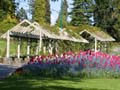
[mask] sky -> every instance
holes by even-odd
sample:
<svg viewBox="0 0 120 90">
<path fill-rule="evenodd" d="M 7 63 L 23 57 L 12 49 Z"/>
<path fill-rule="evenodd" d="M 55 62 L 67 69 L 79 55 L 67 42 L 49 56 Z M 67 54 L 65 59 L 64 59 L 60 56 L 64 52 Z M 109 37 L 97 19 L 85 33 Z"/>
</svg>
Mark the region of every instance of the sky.
<svg viewBox="0 0 120 90">
<path fill-rule="evenodd" d="M 58 2 L 50 2 L 51 18 L 51 25 L 54 25 L 56 21 L 56 20 L 58 17 L 59 12 L 60 10 L 61 0 L 58 0 Z M 19 6 L 19 8 L 23 7 L 27 12 L 29 10 L 29 6 L 27 2 L 27 0 L 26 1 L 24 0 L 17 0 L 15 1 L 21 2 Z M 71 11 L 72 6 L 70 5 L 72 2 L 72 0 L 67 0 L 68 2 L 69 7 L 68 11 Z M 31 18 L 32 17 L 30 13 L 28 13 L 28 17 Z M 68 21 L 70 21 L 70 17 L 68 17 Z"/>
<path fill-rule="evenodd" d="M 50 2 L 51 6 L 51 24 L 54 25 L 57 18 L 58 18 L 58 14 L 60 10 L 61 0 L 57 1 L 59 2 Z M 72 0 L 66 0 L 68 1 L 69 9 L 68 7 L 68 12 L 71 11 L 72 6 L 69 4 L 72 3 Z M 70 18 L 68 16 L 68 21 L 70 21 Z"/>
</svg>

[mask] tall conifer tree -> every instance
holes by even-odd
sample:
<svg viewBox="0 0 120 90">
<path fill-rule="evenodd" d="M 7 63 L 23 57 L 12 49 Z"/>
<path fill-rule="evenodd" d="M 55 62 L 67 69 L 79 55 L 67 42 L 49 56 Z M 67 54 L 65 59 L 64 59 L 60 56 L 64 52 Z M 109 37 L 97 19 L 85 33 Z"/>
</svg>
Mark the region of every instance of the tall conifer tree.
<svg viewBox="0 0 120 90">
<path fill-rule="evenodd" d="M 68 12 L 67 8 L 68 10 L 68 5 L 67 0 L 63 0 L 62 5 L 61 3 L 62 7 L 61 5 L 61 11 L 60 9 L 59 15 L 57 21 L 57 26 L 62 27 L 60 28 L 64 27 L 63 28 L 67 26 L 67 22 Z"/>
<path fill-rule="evenodd" d="M 50 0 L 45 0 L 46 2 L 45 6 L 46 4 L 46 16 L 45 14 L 46 23 L 50 24 L 50 13 L 51 15 L 50 8 Z"/>
<path fill-rule="evenodd" d="M 82 24 L 90 24 L 91 22 L 90 21 L 90 17 L 92 17 L 92 10 L 93 0 L 74 0 L 73 5 L 72 3 L 73 7 L 71 13 L 70 12 L 71 17 L 72 21 L 71 19 L 71 24 L 74 26 L 78 26 Z"/>
<path fill-rule="evenodd" d="M 118 0 L 113 0 L 113 3 L 112 3 L 114 7 L 114 12 L 112 14 L 112 18 L 114 18 L 114 22 L 115 24 L 113 26 L 115 30 L 114 31 L 114 36 L 116 39 L 116 40 L 120 42 L 120 1 Z M 112 33 L 111 32 L 111 34 L 112 34 Z"/>
<path fill-rule="evenodd" d="M 107 32 L 112 36 L 118 40 L 120 36 L 120 32 L 119 30 L 118 23 L 120 23 L 120 18 L 119 20 L 120 16 L 119 13 L 120 15 L 120 11 L 119 4 L 120 6 L 119 0 L 105 0 L 103 1 L 99 0 L 95 0 L 95 8 L 93 14 L 94 12 L 94 17 L 95 25 L 102 28 L 103 30 Z"/>
<path fill-rule="evenodd" d="M 26 19 L 28 19 L 27 14 L 24 8 L 22 8 L 19 10 L 18 11 L 16 15 L 16 18 L 20 21 Z"/>
<path fill-rule="evenodd" d="M 33 3 L 32 6 L 33 10 L 32 11 L 33 16 L 33 20 L 36 21 L 41 24 L 50 23 L 50 4 L 49 0 L 32 0 L 35 1 L 31 3 Z"/>
</svg>

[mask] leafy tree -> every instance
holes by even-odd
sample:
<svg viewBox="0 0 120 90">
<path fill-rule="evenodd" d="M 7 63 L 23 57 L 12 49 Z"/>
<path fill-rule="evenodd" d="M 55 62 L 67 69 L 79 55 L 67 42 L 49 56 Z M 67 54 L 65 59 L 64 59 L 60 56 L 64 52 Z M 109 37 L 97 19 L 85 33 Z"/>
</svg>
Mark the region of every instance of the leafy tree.
<svg viewBox="0 0 120 90">
<path fill-rule="evenodd" d="M 5 1 L 4 0 L 0 0 L 0 21 L 4 20 L 2 19 L 5 18 L 6 14 L 5 10 L 4 7 L 5 9 L 4 5 Z"/>
<path fill-rule="evenodd" d="M 16 6 L 15 0 L 0 0 L 0 32 L 2 33 L 9 29 L 15 25 L 17 21 L 16 20 L 15 14 Z"/>
<path fill-rule="evenodd" d="M 6 17 L 8 16 L 6 15 L 10 15 L 12 19 L 15 15 L 16 6 L 15 1 L 16 0 L 0 0 L 0 11 L 2 15 L 1 14 L 0 16 L 4 15 L 2 16 L 5 16 L 3 19 Z M 1 18 L 3 17 L 0 17 Z"/>
<path fill-rule="evenodd" d="M 2 9 L 0 9 L 0 21 L 1 21 L 5 18 L 6 14 L 5 16 L 5 11 Z"/>
</svg>

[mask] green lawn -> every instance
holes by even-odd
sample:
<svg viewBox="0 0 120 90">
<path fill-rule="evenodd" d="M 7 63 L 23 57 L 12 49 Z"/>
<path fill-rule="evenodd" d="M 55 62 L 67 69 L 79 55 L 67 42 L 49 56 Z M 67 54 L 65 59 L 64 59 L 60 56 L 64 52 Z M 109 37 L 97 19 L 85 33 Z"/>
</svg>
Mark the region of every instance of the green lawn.
<svg viewBox="0 0 120 90">
<path fill-rule="evenodd" d="M 19 78 L 8 78 L 10 79 L 1 80 L 0 83 L 0 90 L 120 90 L 120 79 L 62 79 L 60 80 L 61 79 L 56 80 L 58 79 L 45 79 L 35 78 L 31 79 Z"/>
</svg>

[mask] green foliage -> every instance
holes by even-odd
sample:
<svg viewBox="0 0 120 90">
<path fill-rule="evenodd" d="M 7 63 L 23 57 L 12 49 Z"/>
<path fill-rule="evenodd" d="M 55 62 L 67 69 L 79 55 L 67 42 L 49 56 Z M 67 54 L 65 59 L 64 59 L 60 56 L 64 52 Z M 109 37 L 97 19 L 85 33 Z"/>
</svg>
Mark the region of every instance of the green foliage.
<svg viewBox="0 0 120 90">
<path fill-rule="evenodd" d="M 0 33 L 4 33 L 5 32 L 12 27 L 17 23 L 17 20 L 15 18 L 15 14 L 16 4 L 14 0 L 0 0 Z"/>
<path fill-rule="evenodd" d="M 74 26 L 77 26 L 85 24 L 90 24 L 91 23 L 90 18 L 92 15 L 92 11 L 93 11 L 92 7 L 93 3 L 93 0 L 74 0 L 73 5 L 72 3 L 73 7 L 71 13 L 70 11 L 71 19 L 72 19 L 70 23 Z"/>
<path fill-rule="evenodd" d="M 50 13 L 51 15 L 50 6 L 50 0 L 45 0 L 46 2 L 46 13 L 45 17 L 46 23 L 50 24 L 50 15 L 51 17 Z"/>
<path fill-rule="evenodd" d="M 16 56 L 17 54 L 17 42 L 18 44 L 17 40 L 13 39 L 11 39 L 10 42 L 10 56 Z M 6 55 L 6 47 L 7 41 L 3 39 L 0 39 L 0 56 L 5 57 Z M 23 41 L 22 40 L 21 46 L 22 50 L 21 48 L 21 56 L 24 55 L 26 55 L 27 49 L 27 44 Z M 16 43 L 16 44 L 15 45 L 15 43 Z"/>
<path fill-rule="evenodd" d="M 33 2 L 31 3 L 34 3 L 32 9 L 33 7 L 33 20 L 37 22 L 42 25 L 46 23 L 50 23 L 50 8 L 49 1 L 47 0 L 36 0 Z"/>
<path fill-rule="evenodd" d="M 115 20 L 115 24 L 113 26 L 114 30 L 115 29 L 114 33 L 114 37 L 119 41 L 120 41 L 120 25 L 119 27 L 120 21 L 120 4 L 119 0 L 114 0 L 113 3 L 114 6 L 116 7 L 114 12 L 112 13 L 112 17 L 113 16 Z"/>
<path fill-rule="evenodd" d="M 93 25 L 101 28 L 103 28 L 100 30 L 102 30 L 109 33 L 112 36 L 118 41 L 120 41 L 120 31 L 119 27 L 120 21 L 120 4 L 119 0 L 103 0 L 105 1 L 97 0 L 75 0 L 72 5 L 73 5 L 72 11 L 70 12 L 71 18 L 72 19 L 70 23 L 74 26 L 78 26 L 88 24 L 95 24 Z M 94 22 L 91 22 L 92 21 Z"/>
<path fill-rule="evenodd" d="M 21 20 L 28 19 L 26 11 L 22 8 L 17 12 L 16 18 L 21 21 Z"/>
<path fill-rule="evenodd" d="M 1 22 L 0 23 L 1 28 L 0 26 L 0 32 L 3 33 L 4 33 L 8 30 L 10 29 L 17 24 L 17 20 L 15 19 L 6 19 Z"/>
<path fill-rule="evenodd" d="M 33 15 L 33 20 L 41 24 L 45 23 L 45 0 L 35 0 L 34 3 L 34 8 L 33 6 L 34 10 Z"/>
<path fill-rule="evenodd" d="M 8 30 L 10 29 L 17 24 L 17 20 L 15 19 L 11 19 L 9 16 L 8 18 L 3 20 L 3 21 L 0 22 L 0 33 L 4 33 Z"/>
<path fill-rule="evenodd" d="M 110 42 L 110 46 L 109 50 L 110 54 L 117 55 L 119 55 L 120 57 L 120 51 L 119 53 L 120 49 L 119 46 L 120 48 L 120 43 L 118 43 L 112 42 L 111 44 Z"/>
<path fill-rule="evenodd" d="M 104 0 L 102 3 L 101 0 L 95 0 L 96 5 L 95 3 L 95 9 L 93 13 L 94 13 L 94 18 L 96 26 L 99 26 L 104 28 L 107 27 L 108 23 L 109 20 L 113 18 L 111 18 L 112 11 L 111 10 L 113 9 L 110 8 L 111 0 Z"/>
<path fill-rule="evenodd" d="M 0 11 L 2 15 L 3 13 L 4 17 L 7 17 L 7 15 L 11 15 L 9 16 L 14 17 L 15 16 L 15 12 L 16 6 L 15 0 L 0 0 Z M 1 17 L 0 18 L 2 18 L 2 16 L 0 14 Z M 4 20 L 6 18 L 1 19 Z"/>
<path fill-rule="evenodd" d="M 101 0 L 95 0 L 95 8 L 93 14 L 94 12 L 94 17 L 95 25 L 102 28 L 103 30 L 107 32 L 117 40 L 119 41 L 120 32 L 118 24 L 119 22 L 119 17 L 120 17 L 119 15 L 120 11 L 119 13 L 119 8 L 120 2 L 119 4 L 118 0 L 104 0 L 102 3 Z"/>
<path fill-rule="evenodd" d="M 2 19 L 5 18 L 5 10 L 4 12 L 1 8 L 0 11 L 0 21 L 4 20 Z"/>
</svg>

